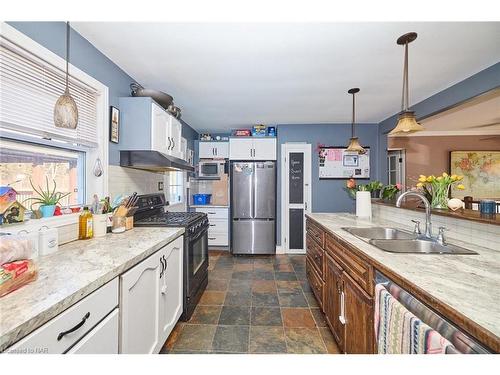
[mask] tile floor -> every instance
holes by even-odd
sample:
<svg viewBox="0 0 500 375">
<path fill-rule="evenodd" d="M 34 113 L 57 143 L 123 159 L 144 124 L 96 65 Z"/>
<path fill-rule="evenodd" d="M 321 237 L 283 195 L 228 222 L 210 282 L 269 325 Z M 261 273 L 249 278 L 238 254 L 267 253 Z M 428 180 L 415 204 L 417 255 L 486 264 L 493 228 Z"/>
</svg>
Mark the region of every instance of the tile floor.
<svg viewBox="0 0 500 375">
<path fill-rule="evenodd" d="M 305 256 L 301 255 L 288 256 L 282 255 L 267 257 L 233 257 L 226 252 L 210 252 L 209 263 L 209 284 L 189 322 L 178 322 L 161 353 L 322 353 L 340 353 L 326 324 L 323 314 L 319 308 L 306 280 L 305 265 Z"/>
</svg>

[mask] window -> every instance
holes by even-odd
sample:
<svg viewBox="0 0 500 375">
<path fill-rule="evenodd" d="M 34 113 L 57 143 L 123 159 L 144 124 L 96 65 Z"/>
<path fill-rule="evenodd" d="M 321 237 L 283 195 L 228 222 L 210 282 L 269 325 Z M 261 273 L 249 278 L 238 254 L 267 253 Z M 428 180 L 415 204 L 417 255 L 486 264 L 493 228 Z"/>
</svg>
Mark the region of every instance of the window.
<svg viewBox="0 0 500 375">
<path fill-rule="evenodd" d="M 24 142 L 7 141 L 2 139 L 0 143 L 0 186 L 10 185 L 18 192 L 17 199 L 22 203 L 28 198 L 37 196 L 30 183 L 30 178 L 35 187 L 39 186 L 46 189 L 46 176 L 48 180 L 50 189 L 56 183 L 57 191 L 70 194 L 59 203 L 63 206 L 80 205 L 84 203 L 85 193 L 84 189 L 85 185 L 84 179 L 85 173 L 85 153 L 83 152 L 43 146 Z M 31 209 L 29 201 L 25 208 Z"/>
<path fill-rule="evenodd" d="M 94 193 L 101 197 L 107 195 L 108 191 L 108 88 L 97 80 L 70 64 L 69 89 L 78 106 L 79 121 L 76 129 L 64 129 L 55 127 L 53 119 L 53 110 L 58 97 L 64 92 L 66 64 L 65 60 L 5 23 L 1 23 L 0 42 L 0 185 L 11 184 L 18 193 L 20 203 L 33 194 L 29 180 L 31 176 L 35 186 L 45 186 L 45 175 L 49 180 L 49 185 L 53 186 L 52 179 L 56 181 L 57 191 L 72 193 L 61 202 L 61 206 L 80 205 L 90 202 Z M 103 171 L 101 176 L 94 175 L 94 167 L 100 161 Z M 28 202 L 26 208 L 31 209 Z"/>
<path fill-rule="evenodd" d="M 184 202 L 184 173 L 179 171 L 177 172 L 169 172 L 169 185 L 168 198 L 170 205 Z"/>
</svg>

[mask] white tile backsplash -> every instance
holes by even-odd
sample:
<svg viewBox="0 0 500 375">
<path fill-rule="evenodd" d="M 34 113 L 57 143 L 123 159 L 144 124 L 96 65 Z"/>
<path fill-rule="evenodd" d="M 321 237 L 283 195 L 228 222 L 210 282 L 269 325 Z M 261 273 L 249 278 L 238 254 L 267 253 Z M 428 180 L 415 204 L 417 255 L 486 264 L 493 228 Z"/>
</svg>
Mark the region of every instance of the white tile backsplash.
<svg viewBox="0 0 500 375">
<path fill-rule="evenodd" d="M 109 186 L 109 194 L 112 199 L 118 195 L 128 195 L 134 192 L 141 194 L 147 194 L 160 192 L 158 189 L 158 182 L 165 182 L 165 174 L 161 173 L 156 173 L 117 166 L 109 165 L 109 181 L 108 179 Z M 165 192 L 165 185 L 163 192 Z"/>
<path fill-rule="evenodd" d="M 500 251 L 500 226 L 496 225 L 476 222 L 449 217 L 436 215 L 432 215 L 433 233 L 437 234 L 439 226 L 447 227 L 446 236 L 450 238 L 470 243 Z M 373 217 L 394 222 L 407 227 L 413 231 L 414 225 L 410 220 L 417 220 L 421 222 L 421 229 L 424 230 L 425 224 L 425 213 L 416 211 L 376 204 L 372 204 L 372 213 Z"/>
</svg>

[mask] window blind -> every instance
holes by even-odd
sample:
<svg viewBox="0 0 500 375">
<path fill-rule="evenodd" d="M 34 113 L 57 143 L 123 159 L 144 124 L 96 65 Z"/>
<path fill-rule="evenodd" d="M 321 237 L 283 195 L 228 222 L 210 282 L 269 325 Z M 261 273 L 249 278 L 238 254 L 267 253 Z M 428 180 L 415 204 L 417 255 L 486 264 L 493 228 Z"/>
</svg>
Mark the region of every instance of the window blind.
<svg viewBox="0 0 500 375">
<path fill-rule="evenodd" d="M 65 72 L 18 46 L 0 35 L 0 125 L 2 129 L 9 130 L 90 147 L 96 147 L 97 115 L 98 91 L 71 76 L 69 80 L 70 92 L 78 106 L 79 121 L 76 129 L 70 129 L 58 128 L 54 126 L 53 112 L 56 101 L 65 91 Z"/>
</svg>

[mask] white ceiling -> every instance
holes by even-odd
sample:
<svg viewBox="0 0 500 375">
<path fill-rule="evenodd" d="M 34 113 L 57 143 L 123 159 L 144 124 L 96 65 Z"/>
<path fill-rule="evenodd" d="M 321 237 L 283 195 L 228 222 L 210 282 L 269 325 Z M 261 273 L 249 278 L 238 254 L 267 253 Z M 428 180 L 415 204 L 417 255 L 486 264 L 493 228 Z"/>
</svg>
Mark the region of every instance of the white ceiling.
<svg viewBox="0 0 500 375">
<path fill-rule="evenodd" d="M 357 96 L 357 122 L 379 122 L 400 110 L 403 48 L 395 44 L 397 37 L 412 30 L 418 33 L 418 39 L 410 45 L 410 103 L 416 103 L 500 61 L 500 23 L 235 23 L 153 23 L 131 22 L 73 22 L 73 27 L 126 72 L 144 86 L 161 90 L 173 95 L 176 105 L 182 108 L 183 119 L 197 130 L 226 131 L 232 128 L 254 124 L 351 122 L 351 98 L 346 91 L 352 87 L 361 87 L 361 92 Z"/>
</svg>

